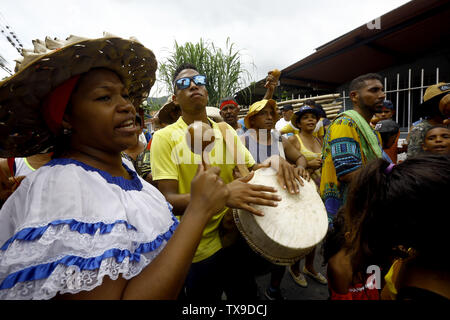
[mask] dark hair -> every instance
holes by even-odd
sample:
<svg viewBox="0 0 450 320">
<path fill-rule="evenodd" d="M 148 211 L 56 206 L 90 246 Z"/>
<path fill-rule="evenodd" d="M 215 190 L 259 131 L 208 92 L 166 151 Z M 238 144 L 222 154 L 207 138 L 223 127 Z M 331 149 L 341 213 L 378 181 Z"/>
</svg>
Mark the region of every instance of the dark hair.
<svg viewBox="0 0 450 320">
<path fill-rule="evenodd" d="M 345 226 L 345 220 L 343 208 L 341 207 L 334 218 L 332 227 L 329 229 L 323 242 L 322 248 L 323 264 L 324 267 L 328 263 L 329 259 L 333 256 L 343 248 L 345 244 L 345 234 L 347 230 Z"/>
<path fill-rule="evenodd" d="M 292 104 L 285 104 L 287 105 L 283 105 L 281 108 L 281 111 L 286 111 L 293 110 L 293 108 Z"/>
<path fill-rule="evenodd" d="M 313 100 L 309 99 L 304 102 L 305 107 L 306 105 L 311 106 L 315 106 L 315 102 Z"/>
<path fill-rule="evenodd" d="M 359 90 L 365 86 L 365 81 L 368 80 L 378 80 L 381 82 L 383 81 L 382 77 L 378 74 L 374 73 L 369 73 L 359 76 L 352 80 L 349 86 L 349 91 L 355 91 Z"/>
<path fill-rule="evenodd" d="M 437 125 L 433 126 L 426 130 L 424 134 L 424 138 L 425 138 L 429 131 L 430 131 L 437 128 L 443 128 L 449 130 L 450 130 L 447 126 L 443 125 Z"/>
<path fill-rule="evenodd" d="M 319 111 L 319 116 L 322 118 L 327 118 L 327 117 L 326 113 L 321 104 L 317 103 L 315 103 L 313 107 Z"/>
<path fill-rule="evenodd" d="M 348 191 L 348 197 L 344 208 L 346 223 L 351 234 L 351 242 L 355 252 L 352 262 L 355 271 L 365 272 L 364 266 L 375 265 L 386 268 L 391 264 L 393 258 L 403 257 L 399 247 L 412 248 L 417 252 L 416 261 L 424 262 L 429 268 L 448 270 L 450 258 L 446 253 L 448 242 L 448 227 L 450 223 L 450 216 L 445 209 L 446 201 L 450 184 L 450 157 L 446 155 L 419 155 L 393 167 L 387 171 L 389 163 L 382 159 L 373 160 L 361 169 L 351 182 Z"/>
<path fill-rule="evenodd" d="M 174 83 L 176 78 L 179 74 L 182 71 L 186 69 L 192 69 L 198 72 L 198 70 L 196 66 L 190 63 L 183 63 L 179 65 L 174 72 L 172 78 L 172 83 Z"/>
</svg>

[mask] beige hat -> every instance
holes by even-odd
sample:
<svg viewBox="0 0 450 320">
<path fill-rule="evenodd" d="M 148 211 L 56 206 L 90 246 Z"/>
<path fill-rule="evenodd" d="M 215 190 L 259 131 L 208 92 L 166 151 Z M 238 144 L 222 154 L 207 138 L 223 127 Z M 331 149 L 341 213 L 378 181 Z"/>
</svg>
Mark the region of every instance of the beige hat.
<svg viewBox="0 0 450 320">
<path fill-rule="evenodd" d="M 179 119 L 173 119 L 171 112 L 180 112 L 181 110 L 180 106 L 175 104 L 173 101 L 171 96 L 170 95 L 167 101 L 158 111 L 155 115 L 155 119 L 156 117 L 160 123 L 171 124 L 177 121 Z"/>
<path fill-rule="evenodd" d="M 441 95 L 445 93 L 450 92 L 450 83 L 446 83 L 442 82 L 437 84 L 429 86 L 426 90 L 424 94 L 423 99 L 424 103 L 437 96 Z"/>
<path fill-rule="evenodd" d="M 220 114 L 219 108 L 210 106 L 206 106 L 207 117 L 211 118 L 213 121 L 218 122 L 222 122 L 223 120 L 222 116 Z"/>
<path fill-rule="evenodd" d="M 42 116 L 41 111 L 42 102 L 50 92 L 63 83 L 74 76 L 82 74 L 94 68 L 106 68 L 118 73 L 128 90 L 133 103 L 136 107 L 148 96 L 149 92 L 155 81 L 155 74 L 157 67 L 156 58 L 152 51 L 146 48 L 134 38 L 124 39 L 104 32 L 103 38 L 93 39 L 82 38 L 72 35 L 65 40 L 53 39 L 46 37 L 45 41 L 39 40 L 33 40 L 34 49 L 29 50 L 24 49 L 22 53 L 23 57 L 17 62 L 14 75 L 0 82 L 0 157 L 23 157 L 37 153 L 53 145 L 54 141 L 54 136 L 47 126 Z"/>
</svg>

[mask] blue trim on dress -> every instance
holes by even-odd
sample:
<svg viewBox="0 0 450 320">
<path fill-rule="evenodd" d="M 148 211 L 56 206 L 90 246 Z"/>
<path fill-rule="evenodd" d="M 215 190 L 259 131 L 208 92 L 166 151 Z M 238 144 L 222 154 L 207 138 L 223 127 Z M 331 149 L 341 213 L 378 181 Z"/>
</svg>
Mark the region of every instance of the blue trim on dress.
<svg viewBox="0 0 450 320">
<path fill-rule="evenodd" d="M 99 268 L 103 260 L 114 257 L 118 263 L 122 263 L 125 258 L 129 257 L 129 262 L 140 262 L 140 258 L 141 254 L 147 253 L 155 250 L 160 247 L 163 241 L 167 241 L 170 239 L 179 223 L 177 219 L 172 215 L 173 223 L 167 232 L 161 234 L 154 240 L 148 243 L 141 244 L 133 253 L 128 250 L 122 250 L 114 248 L 106 251 L 100 256 L 89 258 L 85 258 L 77 256 L 66 256 L 63 258 L 53 262 L 30 267 L 24 269 L 8 275 L 0 285 L 0 290 L 13 288 L 19 282 L 40 280 L 49 277 L 58 265 L 62 264 L 68 267 L 71 266 L 78 266 L 80 270 L 94 270 Z"/>
<path fill-rule="evenodd" d="M 141 191 L 143 187 L 141 182 L 136 172 L 128 168 L 125 163 L 122 162 L 123 167 L 125 168 L 132 178 L 131 180 L 126 179 L 123 177 L 114 177 L 107 172 L 88 165 L 80 161 L 68 158 L 57 158 L 53 159 L 43 166 L 47 166 L 66 165 L 73 164 L 79 166 L 87 171 L 91 171 L 99 173 L 108 183 L 117 185 L 121 188 L 126 191 L 133 191 L 131 190 Z"/>
<path fill-rule="evenodd" d="M 17 240 L 32 241 L 36 240 L 42 236 L 47 230 L 51 226 L 56 226 L 66 224 L 70 226 L 70 230 L 79 232 L 81 234 L 86 234 L 94 235 L 99 229 L 99 233 L 102 234 L 110 233 L 115 225 L 121 223 L 125 224 L 127 229 L 138 231 L 135 227 L 124 220 L 118 220 L 110 224 L 106 224 L 102 222 L 92 223 L 88 223 L 80 222 L 74 219 L 69 219 L 67 220 L 56 220 L 51 222 L 45 226 L 41 227 L 33 228 L 32 227 L 23 229 L 18 232 L 12 237 L 4 243 L 0 250 L 6 250 L 13 241 Z"/>
</svg>

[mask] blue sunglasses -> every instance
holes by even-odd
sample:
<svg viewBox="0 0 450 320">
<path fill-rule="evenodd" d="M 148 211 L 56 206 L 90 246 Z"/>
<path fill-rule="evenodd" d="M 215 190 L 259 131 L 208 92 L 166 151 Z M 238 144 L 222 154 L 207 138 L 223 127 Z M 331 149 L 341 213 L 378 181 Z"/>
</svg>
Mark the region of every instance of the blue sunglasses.
<svg viewBox="0 0 450 320">
<path fill-rule="evenodd" d="M 201 86 L 205 86 L 206 84 L 206 76 L 204 75 L 196 75 L 192 77 L 186 77 L 178 79 L 175 82 L 176 87 L 179 89 L 185 89 L 189 87 L 191 83 L 191 79 L 196 85 Z"/>
</svg>

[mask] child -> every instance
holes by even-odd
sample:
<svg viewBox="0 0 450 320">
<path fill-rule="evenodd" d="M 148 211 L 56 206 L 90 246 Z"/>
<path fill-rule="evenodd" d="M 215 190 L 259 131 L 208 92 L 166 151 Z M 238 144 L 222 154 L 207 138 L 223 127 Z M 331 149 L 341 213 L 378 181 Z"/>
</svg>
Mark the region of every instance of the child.
<svg viewBox="0 0 450 320">
<path fill-rule="evenodd" d="M 399 126 L 395 121 L 391 120 L 381 120 L 375 125 L 375 129 L 379 132 L 382 140 L 383 158 L 391 163 L 395 163 L 397 158 L 392 159 L 386 151 L 390 149 L 398 140 L 399 132 Z"/>
<path fill-rule="evenodd" d="M 352 253 L 349 241 L 350 235 L 346 230 L 343 210 L 339 210 L 332 227 L 329 231 L 324 241 L 323 248 L 324 265 L 327 264 L 328 285 L 330 294 L 330 300 L 379 300 L 379 293 L 373 280 L 373 276 L 367 277 L 361 272 L 354 273 L 351 265 Z"/>
<path fill-rule="evenodd" d="M 390 100 L 386 100 L 383 102 L 383 106 L 380 111 L 381 112 L 376 112 L 374 116 L 375 119 L 372 119 L 371 124 L 375 128 L 378 123 L 382 121 L 389 120 L 393 121 L 393 117 L 395 114 L 395 109 L 393 104 Z M 398 141 L 400 137 L 400 131 L 398 129 L 397 133 L 391 145 L 389 142 L 388 146 L 383 146 L 383 150 L 387 155 L 392 162 L 396 164 L 398 158 L 398 154 L 406 151 L 405 147 L 398 148 Z M 397 123 L 394 124 L 398 127 Z"/>
<path fill-rule="evenodd" d="M 399 268 L 398 262 L 393 266 L 394 278 L 390 272 L 386 280 L 395 280 L 390 284 L 397 300 L 422 300 L 426 299 L 441 300 L 450 299 L 450 257 L 444 253 L 448 251 L 448 228 L 450 217 L 445 210 L 450 184 L 450 157 L 446 155 L 419 155 L 398 165 L 390 164 L 382 159 L 375 160 L 367 164 L 351 182 L 348 199 L 345 208 L 345 217 L 350 233 L 349 245 L 354 249 L 351 265 L 354 272 L 365 272 L 366 266 L 377 265 L 385 273 L 394 261 L 400 258 L 405 259 Z"/>
<path fill-rule="evenodd" d="M 439 126 L 434 126 L 428 129 L 425 134 L 424 140 L 422 144 L 422 148 L 424 152 L 435 154 L 450 154 L 450 129 L 443 125 L 437 125 Z"/>
</svg>

